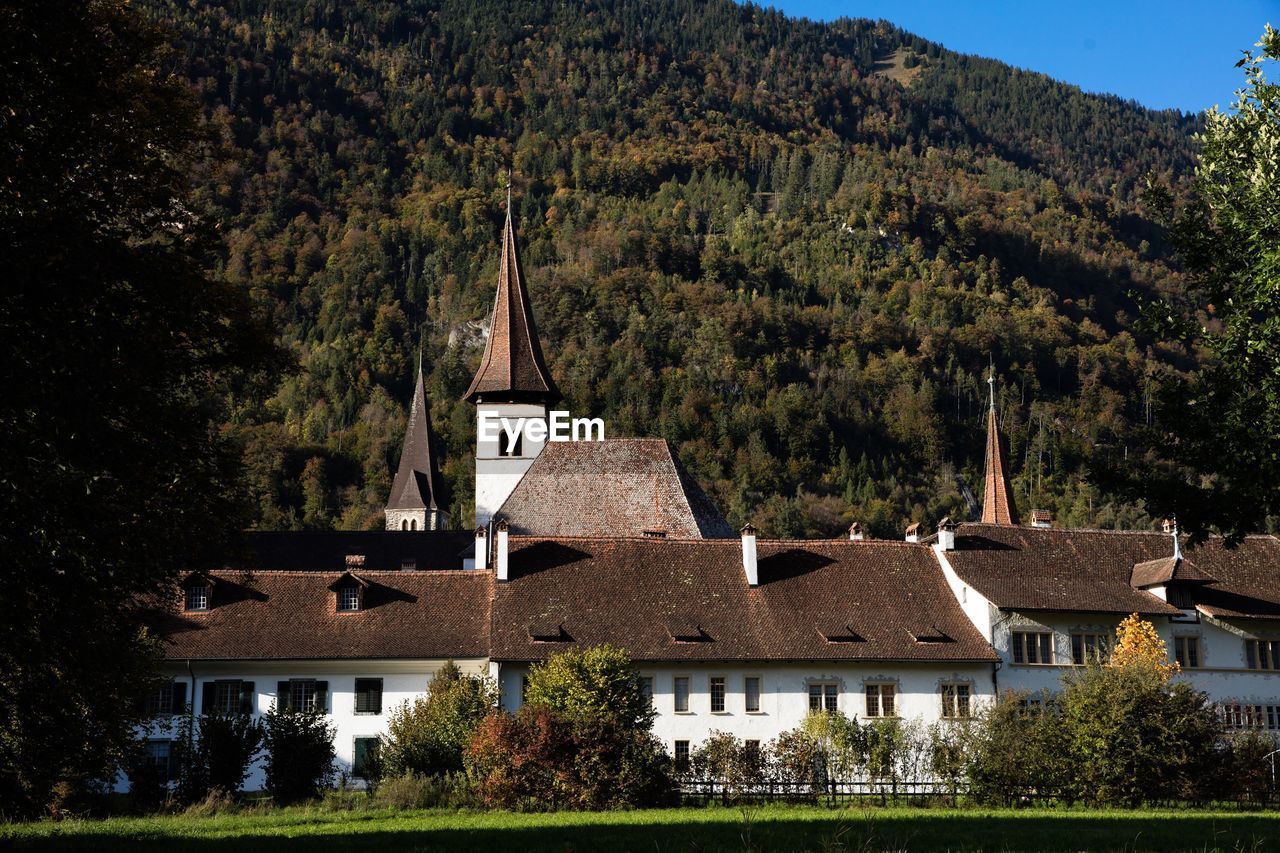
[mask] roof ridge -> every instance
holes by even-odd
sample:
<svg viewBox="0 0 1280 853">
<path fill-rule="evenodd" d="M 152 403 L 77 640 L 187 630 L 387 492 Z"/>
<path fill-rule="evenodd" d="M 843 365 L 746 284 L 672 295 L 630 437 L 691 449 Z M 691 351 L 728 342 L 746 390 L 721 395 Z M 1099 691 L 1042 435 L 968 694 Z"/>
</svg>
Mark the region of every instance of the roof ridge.
<svg viewBox="0 0 1280 853">
<path fill-rule="evenodd" d="M 958 527 L 990 527 L 1002 529 L 1008 529 L 1012 528 L 1025 531 L 1032 531 L 1037 534 L 1058 533 L 1078 533 L 1118 535 L 1138 535 L 1155 536 L 1167 538 L 1170 534 L 1155 530 L 1121 530 L 1097 528 L 1068 527 L 1037 527 L 1026 525 L 1007 525 L 989 522 L 977 521 L 965 521 L 959 523 Z M 1280 541 L 1280 537 L 1269 533 L 1253 533 L 1244 535 L 1244 539 L 1267 539 Z M 1220 534 L 1211 534 L 1208 540 L 1223 540 L 1227 537 Z M 1181 538 L 1190 538 L 1188 534 L 1180 534 Z"/>
</svg>

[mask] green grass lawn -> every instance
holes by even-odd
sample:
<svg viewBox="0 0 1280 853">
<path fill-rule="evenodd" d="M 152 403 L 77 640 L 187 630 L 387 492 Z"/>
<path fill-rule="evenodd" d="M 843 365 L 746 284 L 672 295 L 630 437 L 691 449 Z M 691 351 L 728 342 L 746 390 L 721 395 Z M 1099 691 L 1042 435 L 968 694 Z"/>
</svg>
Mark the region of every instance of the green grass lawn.
<svg viewBox="0 0 1280 853">
<path fill-rule="evenodd" d="M 1280 814 L 1182 811 L 957 810 L 896 808 L 758 806 L 746 808 L 695 808 L 601 813 L 517 814 L 513 813 L 367 810 L 340 812 L 302 808 L 201 817 L 173 816 L 0 825 L 0 849 L 161 850 L 194 853 L 241 850 L 378 850 L 447 851 L 593 853 L 597 851 L 700 851 L 859 851 L 1071 851 L 1094 850 L 1157 851 L 1280 851 Z"/>
</svg>

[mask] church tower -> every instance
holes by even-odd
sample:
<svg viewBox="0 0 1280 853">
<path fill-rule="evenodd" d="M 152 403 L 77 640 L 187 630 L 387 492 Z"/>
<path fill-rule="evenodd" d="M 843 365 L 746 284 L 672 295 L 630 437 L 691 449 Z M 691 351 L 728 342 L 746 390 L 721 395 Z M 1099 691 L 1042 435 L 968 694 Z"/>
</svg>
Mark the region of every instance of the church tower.
<svg viewBox="0 0 1280 853">
<path fill-rule="evenodd" d="M 449 529 L 448 496 L 438 471 L 434 449 L 435 442 L 426 405 L 422 364 L 419 358 L 416 382 L 398 468 L 385 511 L 386 529 L 409 531 Z"/>
<path fill-rule="evenodd" d="M 490 331 L 480 366 L 465 396 L 477 408 L 475 511 L 477 527 L 487 526 L 542 450 L 545 443 L 518 437 L 514 443 L 496 425 L 504 417 L 514 430 L 518 419 L 547 419 L 548 408 L 561 397 L 544 362 L 518 256 L 512 217 L 509 189 L 496 296 Z M 485 438 L 480 429 L 482 417 L 494 424 L 490 429 L 497 437 Z"/>
<path fill-rule="evenodd" d="M 1006 525 L 1018 525 L 1019 521 L 1010 483 L 1006 471 L 1005 449 L 999 432 L 994 395 L 994 370 L 988 379 L 990 391 L 990 400 L 988 416 L 982 522 Z"/>
</svg>

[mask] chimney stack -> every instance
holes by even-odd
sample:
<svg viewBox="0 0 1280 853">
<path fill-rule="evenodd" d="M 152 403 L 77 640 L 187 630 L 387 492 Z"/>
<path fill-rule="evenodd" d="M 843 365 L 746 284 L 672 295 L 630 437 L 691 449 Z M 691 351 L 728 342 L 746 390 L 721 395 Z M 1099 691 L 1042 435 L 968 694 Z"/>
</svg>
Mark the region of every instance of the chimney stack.
<svg viewBox="0 0 1280 853">
<path fill-rule="evenodd" d="M 1174 559 L 1179 560 L 1183 559 L 1180 545 L 1179 532 L 1176 517 L 1170 517 L 1162 520 L 1162 528 L 1164 533 L 1172 535 L 1173 541 L 1173 555 Z"/>
<path fill-rule="evenodd" d="M 849 541 L 863 541 L 865 537 L 862 526 L 860 522 L 854 521 L 849 529 Z"/>
<path fill-rule="evenodd" d="M 742 559 L 744 571 L 748 585 L 752 587 L 758 586 L 758 565 L 757 561 L 756 528 L 749 523 L 741 529 L 742 545 Z"/>
<path fill-rule="evenodd" d="M 1037 528 L 1052 528 L 1052 514 L 1049 510 L 1033 509 L 1031 512 L 1031 526 Z"/>
<path fill-rule="evenodd" d="M 955 524 L 950 517 L 946 517 L 939 522 L 937 530 L 937 543 L 940 550 L 947 551 L 955 550 Z"/>
<path fill-rule="evenodd" d="M 475 529 L 475 550 L 474 569 L 483 570 L 487 569 L 488 561 L 488 542 L 485 528 L 481 525 Z"/>
<path fill-rule="evenodd" d="M 906 528 L 905 535 L 905 541 L 909 543 L 915 543 L 919 542 L 920 536 L 919 537 L 920 526 L 921 526 L 919 522 L 914 522 Z"/>
<path fill-rule="evenodd" d="M 508 522 L 503 518 L 496 524 L 496 579 L 501 582 L 506 582 L 509 578 L 508 528 Z"/>
</svg>

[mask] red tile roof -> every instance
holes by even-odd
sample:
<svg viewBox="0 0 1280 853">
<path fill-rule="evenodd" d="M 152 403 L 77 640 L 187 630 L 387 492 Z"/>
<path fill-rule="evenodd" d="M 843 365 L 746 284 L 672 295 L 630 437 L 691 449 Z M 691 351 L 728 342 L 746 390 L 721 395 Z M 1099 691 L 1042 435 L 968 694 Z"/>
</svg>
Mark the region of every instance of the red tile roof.
<svg viewBox="0 0 1280 853">
<path fill-rule="evenodd" d="M 342 571 L 261 571 L 247 576 L 238 572 L 215 572 L 211 606 L 208 612 L 189 613 L 178 610 L 156 616 L 154 626 L 164 638 L 165 657 L 172 660 L 366 659 L 487 657 L 491 574 L 481 571 L 427 571 L 385 572 L 368 570 L 357 573 L 366 584 L 361 612 L 337 613 L 333 587 L 346 573 Z"/>
<path fill-rule="evenodd" d="M 1167 569 L 1173 550 L 1169 534 L 1075 529 L 1048 529 L 985 524 L 964 524 L 957 530 L 956 549 L 945 555 L 959 577 L 1002 609 L 1161 614 L 1176 614 L 1178 609 L 1151 594 L 1134 588 L 1135 566 L 1150 562 L 1137 579 L 1148 579 L 1155 571 Z M 1280 541 L 1271 536 L 1250 536 L 1234 549 L 1227 549 L 1220 538 L 1185 552 L 1184 564 L 1193 564 L 1196 576 L 1178 579 L 1201 580 L 1190 593 L 1200 609 L 1212 615 L 1280 618 Z M 1205 586 L 1205 577 L 1215 580 Z"/>
<path fill-rule="evenodd" d="M 661 439 L 610 439 L 603 441 L 560 442 L 547 444 L 497 514 L 508 521 L 512 533 L 549 536 L 636 536 L 661 530 L 668 538 L 723 538 L 736 536 L 709 498 L 673 455 L 667 442 Z"/>
<path fill-rule="evenodd" d="M 495 584 L 492 617 L 492 657 L 501 660 L 537 660 L 559 650 L 603 643 L 618 645 L 641 661 L 713 660 L 718 661 L 835 660 L 994 661 L 995 654 L 960 609 L 927 546 L 889 542 L 809 541 L 759 541 L 758 548 L 759 587 L 749 588 L 745 580 L 739 540 L 659 540 L 640 538 L 511 538 L 510 581 Z M 536 642 L 530 632 L 548 624 L 562 626 L 566 636 L 561 642 Z M 823 635 L 839 625 L 841 641 L 831 642 Z M 911 632 L 923 637 L 945 636 L 945 640 L 921 642 Z"/>
<path fill-rule="evenodd" d="M 508 198 L 508 207 L 504 228 L 497 291 L 489 336 L 479 368 L 464 398 L 473 403 L 483 400 L 552 403 L 560 397 L 543 357 L 528 295 L 524 284 Z"/>
</svg>

